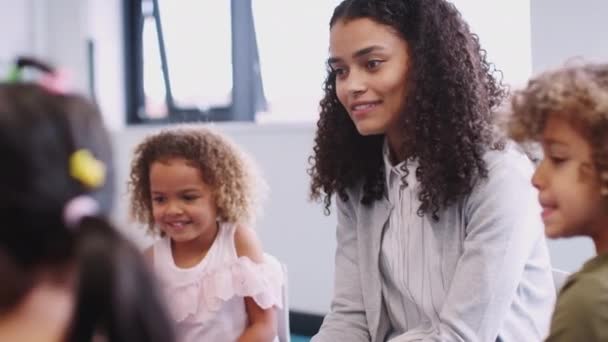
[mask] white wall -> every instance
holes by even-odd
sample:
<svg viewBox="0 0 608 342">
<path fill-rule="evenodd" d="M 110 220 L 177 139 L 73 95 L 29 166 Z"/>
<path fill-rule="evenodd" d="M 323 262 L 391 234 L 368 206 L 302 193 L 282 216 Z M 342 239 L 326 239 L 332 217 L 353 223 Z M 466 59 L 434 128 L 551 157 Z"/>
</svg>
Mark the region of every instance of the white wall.
<svg viewBox="0 0 608 342">
<path fill-rule="evenodd" d="M 310 154 L 315 125 L 311 124 L 270 124 L 262 125 L 240 124 L 217 124 L 217 128 L 227 133 L 254 155 L 268 179 L 271 189 L 265 216 L 259 221 L 258 230 L 267 249 L 287 264 L 290 271 L 290 298 L 292 309 L 316 313 L 327 312 L 331 295 L 335 241 L 335 216 L 323 217 L 321 205 L 307 202 L 308 175 L 306 158 Z M 127 204 L 124 197 L 125 185 L 131 149 L 144 135 L 156 131 L 159 127 L 124 127 L 124 95 L 121 24 L 121 0 L 26 0 L 20 1 L 0 0 L 0 62 L 19 53 L 35 53 L 56 63 L 70 67 L 77 74 L 76 85 L 86 91 L 86 64 L 85 45 L 87 38 L 96 41 L 98 63 L 95 67 L 97 74 L 98 100 L 106 116 L 106 120 L 112 130 L 117 155 L 118 177 L 122 191 L 114 217 L 125 225 Z M 490 57 L 505 74 L 506 81 L 518 86 L 533 72 L 558 63 L 572 55 L 579 55 L 608 58 L 608 47 L 602 39 L 608 32 L 602 13 L 607 13 L 608 1 L 588 0 L 575 2 L 568 0 L 532 0 L 502 0 L 484 1 L 474 0 L 456 0 L 455 2 L 480 38 Z M 572 272 L 595 251 L 586 239 L 550 242 L 550 248 L 555 266 Z M 138 231 L 127 227 L 125 231 L 142 245 L 150 242 Z M 294 61 L 294 66 L 307 61 Z"/>
<path fill-rule="evenodd" d="M 97 81 L 98 101 L 104 112 L 113 114 L 105 116 L 106 122 L 111 129 L 120 129 L 124 127 L 124 93 L 122 25 L 122 0 L 51 0 L 22 0 L 18 1 L 0 0 L 0 74 L 2 78 L 8 64 L 18 55 L 34 55 L 59 66 L 69 68 L 72 86 L 78 91 L 88 93 L 88 81 L 87 40 L 92 40 L 95 44 L 98 63 L 95 67 Z"/>
<path fill-rule="evenodd" d="M 533 73 L 537 73 L 548 68 L 560 67 L 567 59 L 579 57 L 592 61 L 608 61 L 608 1 L 602 0 L 531 0 L 532 30 Z"/>
<path fill-rule="evenodd" d="M 95 48 L 95 58 L 97 62 L 94 66 L 96 81 L 96 100 L 104 113 L 117 113 L 114 115 L 106 115 L 105 120 L 109 128 L 116 131 L 124 128 L 126 119 L 125 110 L 126 106 L 125 102 L 124 65 L 123 19 L 122 6 L 123 0 L 88 0 L 86 12 L 88 23 L 87 27 L 88 33 L 87 38 L 93 41 Z"/>
<path fill-rule="evenodd" d="M 471 30 L 479 35 L 481 44 L 488 54 L 488 60 L 496 65 L 497 69 L 502 71 L 504 78 L 504 83 L 514 86 L 522 85 L 531 75 L 532 65 L 531 60 L 532 56 L 530 30 L 530 0 L 492 0 L 488 1 L 472 0 L 453 0 L 453 2 L 471 26 Z"/>
<path fill-rule="evenodd" d="M 29 1 L 21 1 L 17 2 L 9 0 L 0 0 L 0 8 L 3 8 L 0 12 L 0 72 L 4 73 L 6 68 L 6 64 L 11 62 L 13 58 L 16 54 L 28 53 L 32 51 L 33 47 L 33 41 L 30 26 L 34 20 L 29 15 Z M 4 10 L 9 8 L 11 10 Z"/>
</svg>

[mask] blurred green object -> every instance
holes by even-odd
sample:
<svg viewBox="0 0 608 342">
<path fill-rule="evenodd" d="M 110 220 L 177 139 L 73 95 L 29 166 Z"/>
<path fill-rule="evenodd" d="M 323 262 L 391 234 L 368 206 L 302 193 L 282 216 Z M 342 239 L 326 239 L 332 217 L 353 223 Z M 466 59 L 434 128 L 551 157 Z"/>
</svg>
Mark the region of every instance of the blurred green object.
<svg viewBox="0 0 608 342">
<path fill-rule="evenodd" d="M 10 83 L 19 82 L 22 80 L 22 72 L 20 68 L 16 66 L 13 66 L 9 71 L 9 72 L 7 76 L 6 81 Z"/>
</svg>

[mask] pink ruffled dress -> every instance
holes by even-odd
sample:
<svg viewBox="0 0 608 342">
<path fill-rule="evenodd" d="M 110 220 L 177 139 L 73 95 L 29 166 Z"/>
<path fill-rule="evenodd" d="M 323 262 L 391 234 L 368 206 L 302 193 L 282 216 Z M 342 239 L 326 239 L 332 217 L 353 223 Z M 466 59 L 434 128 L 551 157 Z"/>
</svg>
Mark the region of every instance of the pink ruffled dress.
<svg viewBox="0 0 608 342">
<path fill-rule="evenodd" d="M 251 297 L 263 310 L 274 306 L 282 308 L 282 287 L 285 280 L 281 265 L 274 258 L 267 256 L 262 264 L 253 263 L 249 258 L 237 256 L 234 240 L 236 225 L 222 222 L 216 239 L 204 259 L 196 266 L 186 269 L 176 267 L 172 256 L 170 239 L 165 237 L 154 244 L 154 268 L 160 280 L 171 313 L 176 323 L 176 328 L 180 342 L 199 342 L 203 341 L 232 342 L 237 340 L 246 328 L 248 321 L 244 297 Z"/>
</svg>

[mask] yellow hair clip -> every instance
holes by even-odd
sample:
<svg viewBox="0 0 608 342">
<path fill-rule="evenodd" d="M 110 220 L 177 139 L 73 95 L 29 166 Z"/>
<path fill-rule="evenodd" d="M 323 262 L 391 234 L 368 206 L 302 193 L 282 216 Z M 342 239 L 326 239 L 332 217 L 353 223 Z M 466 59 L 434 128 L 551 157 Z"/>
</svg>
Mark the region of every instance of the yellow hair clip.
<svg viewBox="0 0 608 342">
<path fill-rule="evenodd" d="M 84 185 L 90 188 L 97 188 L 104 184 L 106 169 L 104 164 L 95 158 L 89 150 L 84 149 L 80 149 L 71 154 L 69 162 L 71 176 L 79 181 Z"/>
</svg>

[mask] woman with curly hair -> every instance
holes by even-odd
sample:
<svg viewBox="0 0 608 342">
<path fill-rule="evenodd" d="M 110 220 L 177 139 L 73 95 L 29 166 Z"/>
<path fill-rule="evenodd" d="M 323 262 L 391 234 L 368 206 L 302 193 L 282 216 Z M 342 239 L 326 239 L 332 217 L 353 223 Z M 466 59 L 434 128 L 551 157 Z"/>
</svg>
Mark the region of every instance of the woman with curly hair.
<svg viewBox="0 0 608 342">
<path fill-rule="evenodd" d="M 585 263 L 581 270 L 569 278 L 559 295 L 551 324 L 548 341 L 606 341 L 608 336 L 608 130 L 608 64 L 586 64 L 569 66 L 543 73 L 530 81 L 527 87 L 514 95 L 512 101 L 512 115 L 509 124 L 511 136 L 519 142 L 541 142 L 545 154 L 531 181 L 539 190 L 539 201 L 543 209 L 542 214 L 546 235 L 551 238 L 579 236 L 588 236 L 593 239 L 598 255 Z"/>
<path fill-rule="evenodd" d="M 248 226 L 253 220 L 257 203 L 256 186 L 261 183 L 244 154 L 226 138 L 206 128 L 184 128 L 164 131 L 146 138 L 136 149 L 130 175 L 131 213 L 153 233 L 158 233 L 163 237 L 145 252 L 159 277 L 175 321 L 180 342 L 207 341 L 275 341 L 277 332 L 274 306 L 282 307 L 282 286 L 284 279 L 280 264 L 273 258 L 264 254 L 254 231 Z"/>
<path fill-rule="evenodd" d="M 494 110 L 503 100 L 505 93 L 475 36 L 454 6 L 445 0 L 346 0 L 337 6 L 330 21 L 330 50 L 329 67 L 310 169 L 312 199 L 323 199 L 327 213 L 330 209 L 332 196 L 336 194 L 338 219 L 335 286 L 331 309 L 314 341 L 520 341 L 540 340 L 546 333 L 555 295 L 550 262 L 534 188 L 528 183 L 534 168 L 531 161 L 511 142 L 498 136 L 494 127 Z"/>
</svg>

